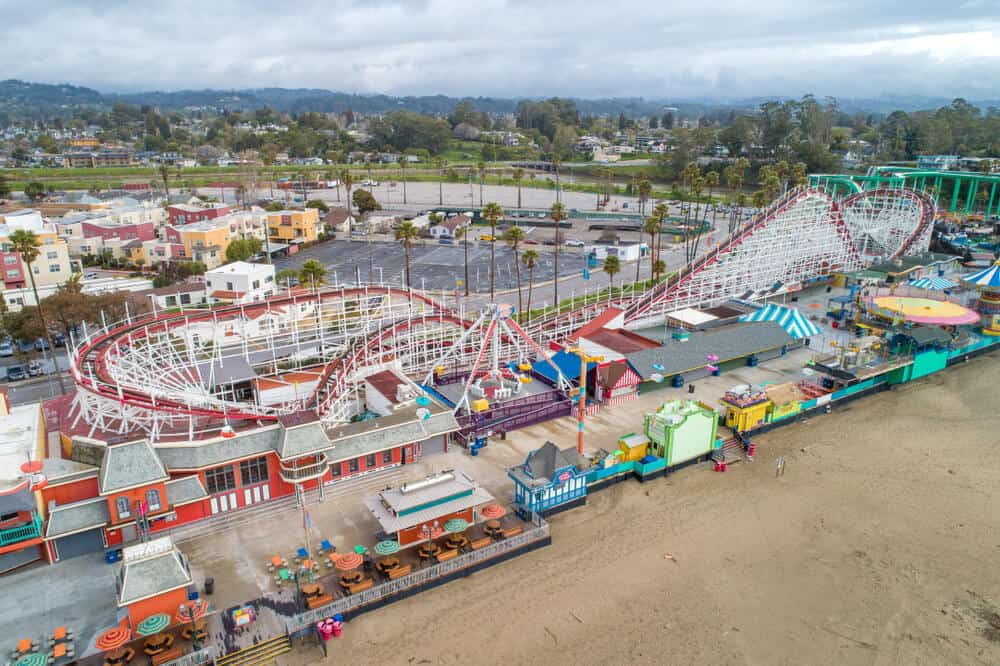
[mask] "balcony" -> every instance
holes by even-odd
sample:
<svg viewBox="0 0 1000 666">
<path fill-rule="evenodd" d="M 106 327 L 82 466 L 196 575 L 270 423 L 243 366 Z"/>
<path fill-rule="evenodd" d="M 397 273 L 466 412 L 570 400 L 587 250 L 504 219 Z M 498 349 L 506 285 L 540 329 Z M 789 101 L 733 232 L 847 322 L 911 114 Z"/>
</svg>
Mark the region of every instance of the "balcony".
<svg viewBox="0 0 1000 666">
<path fill-rule="evenodd" d="M 309 480 L 321 478 L 326 472 L 328 468 L 328 457 L 323 452 L 318 455 L 311 457 L 310 461 L 304 463 L 297 461 L 291 463 L 281 462 L 279 472 L 282 479 L 288 483 L 298 484 Z"/>
<path fill-rule="evenodd" d="M 42 533 L 41 519 L 36 513 L 29 523 L 6 529 L 0 530 L 0 547 L 4 547 L 16 543 L 40 537 Z"/>
</svg>

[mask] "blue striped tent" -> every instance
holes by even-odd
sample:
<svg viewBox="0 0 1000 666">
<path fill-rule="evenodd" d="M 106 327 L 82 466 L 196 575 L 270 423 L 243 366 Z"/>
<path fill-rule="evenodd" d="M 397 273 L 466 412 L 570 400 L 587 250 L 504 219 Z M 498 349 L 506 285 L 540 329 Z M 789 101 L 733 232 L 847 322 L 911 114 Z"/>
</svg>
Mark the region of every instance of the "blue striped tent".
<svg viewBox="0 0 1000 666">
<path fill-rule="evenodd" d="M 957 285 L 950 280 L 940 277 L 930 276 L 932 277 L 917 278 L 909 280 L 907 284 L 912 287 L 922 289 L 941 291 L 953 288 Z"/>
<path fill-rule="evenodd" d="M 962 280 L 974 286 L 982 289 L 993 290 L 1000 290 L 1000 261 L 993 265 L 979 272 L 963 277 Z"/>
<path fill-rule="evenodd" d="M 776 322 L 794 339 L 807 338 L 820 335 L 821 331 L 816 325 L 808 320 L 796 309 L 771 303 L 754 312 L 741 316 L 738 321 L 745 322 Z"/>
</svg>

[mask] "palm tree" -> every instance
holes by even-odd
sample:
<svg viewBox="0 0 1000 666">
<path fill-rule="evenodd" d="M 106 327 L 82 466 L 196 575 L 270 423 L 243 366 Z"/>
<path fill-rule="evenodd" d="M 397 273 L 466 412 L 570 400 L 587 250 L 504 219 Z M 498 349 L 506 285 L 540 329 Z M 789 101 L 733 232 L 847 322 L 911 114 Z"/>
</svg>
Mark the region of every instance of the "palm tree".
<svg viewBox="0 0 1000 666">
<path fill-rule="evenodd" d="M 484 180 L 486 173 L 486 163 L 481 160 L 477 164 L 477 169 L 479 177 L 480 201 L 480 205 L 483 205 L 484 197 L 483 192 Z"/>
<path fill-rule="evenodd" d="M 803 186 L 808 182 L 807 173 L 807 165 L 802 162 L 796 162 L 792 167 L 791 173 L 794 186 L 799 187 Z"/>
<path fill-rule="evenodd" d="M 469 296 L 470 292 L 469 285 L 469 273 L 468 252 L 469 242 L 467 239 L 471 227 L 465 226 L 460 226 L 455 229 L 454 234 L 455 238 L 462 241 L 464 253 L 464 286 L 465 296 Z"/>
<path fill-rule="evenodd" d="M 402 155 L 399 159 L 399 164 L 401 172 L 400 177 L 402 182 L 403 188 L 403 200 L 404 206 L 407 202 L 407 197 L 406 182 L 405 175 L 408 164 L 407 155 Z"/>
<path fill-rule="evenodd" d="M 354 180 L 349 168 L 345 168 L 340 171 L 340 178 L 341 182 L 345 188 L 346 196 L 347 209 L 349 217 L 351 216 L 352 208 L 351 190 L 354 183 Z"/>
<path fill-rule="evenodd" d="M 768 196 L 767 193 L 762 190 L 758 190 L 753 193 L 752 198 L 752 202 L 755 208 L 762 209 L 766 204 Z"/>
<path fill-rule="evenodd" d="M 690 227 L 686 238 L 686 259 L 688 262 L 692 261 L 697 241 L 700 237 L 702 231 L 703 225 L 700 214 L 700 197 L 705 185 L 705 178 L 699 175 L 692 180 L 691 189 L 696 201 L 695 212 L 695 222 L 697 226 L 692 237 Z"/>
<path fill-rule="evenodd" d="M 301 267 L 299 271 L 299 280 L 302 285 L 308 284 L 319 285 L 324 284 L 327 271 L 323 264 L 314 259 L 308 259 Z"/>
<path fill-rule="evenodd" d="M 490 298 L 493 299 L 495 294 L 495 253 L 496 223 L 503 217 L 504 213 L 503 209 L 498 203 L 492 202 L 484 206 L 481 215 L 489 221 L 491 228 L 490 255 Z"/>
<path fill-rule="evenodd" d="M 522 180 L 524 176 L 524 170 L 518 167 L 513 169 L 512 174 L 513 179 L 517 187 L 517 206 L 519 209 L 522 207 L 521 186 Z"/>
<path fill-rule="evenodd" d="M 406 281 L 407 287 L 412 289 L 412 285 L 410 267 L 410 262 L 412 242 L 419 237 L 419 230 L 411 221 L 404 221 L 395 229 L 395 239 L 403 244 L 405 257 L 405 263 Z"/>
<path fill-rule="evenodd" d="M 661 258 L 662 248 L 663 224 L 669 214 L 669 208 L 665 203 L 661 203 L 654 207 L 653 216 L 656 221 L 656 239 L 655 260 L 653 268 L 658 280 L 663 271 L 664 263 Z"/>
<path fill-rule="evenodd" d="M 789 166 L 786 160 L 781 160 L 774 166 L 774 172 L 778 179 L 779 183 L 779 189 L 783 194 L 787 187 L 787 182 L 786 178 L 789 172 Z"/>
<path fill-rule="evenodd" d="M 614 288 L 614 276 L 621 271 L 621 263 L 619 257 L 612 255 L 608 255 L 605 259 L 603 266 L 603 271 L 609 275 L 609 292 L 610 296 L 613 296 Z"/>
<path fill-rule="evenodd" d="M 657 237 L 662 223 L 657 217 L 652 216 L 645 219 L 642 229 L 642 232 L 649 235 L 650 239 L 649 250 L 649 261 L 651 269 L 651 278 L 655 280 L 656 276 L 652 269 L 656 258 L 655 254 Z M 641 257 L 639 262 L 641 264 Z"/>
<path fill-rule="evenodd" d="M 643 179 L 639 181 L 637 188 L 639 198 L 640 210 L 640 215 L 645 215 L 645 206 L 649 198 L 652 191 L 652 186 L 649 180 Z"/>
<path fill-rule="evenodd" d="M 169 165 L 162 163 L 158 166 L 158 171 L 164 184 L 165 196 L 168 203 L 170 198 L 169 181 L 170 174 Z"/>
<path fill-rule="evenodd" d="M 32 264 L 39 257 L 39 239 L 33 231 L 22 229 L 18 229 L 11 233 L 8 239 L 11 250 L 19 255 L 26 267 L 30 279 L 37 311 L 42 330 L 52 354 L 61 393 L 65 394 L 66 390 L 62 374 L 59 370 L 57 358 L 51 335 L 45 320 L 42 303 L 39 297 Z"/>
<path fill-rule="evenodd" d="M 521 227 L 517 226 L 513 226 L 507 230 L 504 235 L 504 239 L 512 250 L 514 257 L 514 261 L 517 291 L 518 293 L 518 312 L 522 311 L 523 306 L 521 290 L 521 284 L 520 267 L 518 253 L 520 243 L 525 239 L 525 233 Z"/>
<path fill-rule="evenodd" d="M 705 176 L 704 180 L 708 188 L 708 198 L 711 203 L 713 210 L 712 229 L 715 230 L 716 218 L 717 213 L 715 203 L 712 199 L 713 188 L 719 185 L 719 174 L 715 171 L 710 171 Z M 702 227 L 699 222 L 699 232 L 695 243 L 694 254 L 697 255 L 700 243 Z M 705 217 L 707 218 L 707 203 Z"/>
<path fill-rule="evenodd" d="M 554 305 L 557 312 L 559 306 L 558 289 L 559 271 L 558 267 L 560 250 L 561 236 L 561 230 L 560 225 L 563 220 L 567 219 L 568 215 L 565 206 L 560 202 L 556 202 L 551 206 L 549 215 L 554 222 L 554 276 L 553 280 L 554 292 Z"/>
<path fill-rule="evenodd" d="M 527 303 L 527 309 L 524 314 L 524 321 L 530 318 L 530 314 L 533 286 L 533 273 L 538 261 L 539 257 L 538 253 L 532 249 L 528 249 L 521 255 L 521 261 L 528 270 L 528 279 L 529 283 Z"/>
<path fill-rule="evenodd" d="M 439 188 L 439 205 L 443 207 L 443 183 L 445 176 L 445 170 L 447 166 L 447 161 L 442 158 L 435 159 L 435 165 L 440 173 Z"/>
</svg>

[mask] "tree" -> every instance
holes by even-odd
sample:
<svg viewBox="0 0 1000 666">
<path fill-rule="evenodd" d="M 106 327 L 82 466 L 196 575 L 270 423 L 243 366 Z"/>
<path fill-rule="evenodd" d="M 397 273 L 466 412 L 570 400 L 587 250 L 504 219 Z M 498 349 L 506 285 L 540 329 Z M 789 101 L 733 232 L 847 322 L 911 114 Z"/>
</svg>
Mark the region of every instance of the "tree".
<svg viewBox="0 0 1000 666">
<path fill-rule="evenodd" d="M 621 271 L 621 263 L 619 257 L 613 255 L 609 255 L 604 259 L 603 271 L 609 275 L 609 285 L 611 294 L 613 297 L 614 287 L 614 276 Z"/>
<path fill-rule="evenodd" d="M 477 164 L 476 170 L 477 170 L 479 178 L 480 201 L 480 205 L 483 205 L 484 199 L 483 191 L 484 181 L 486 173 L 486 163 L 481 160 Z"/>
<path fill-rule="evenodd" d="M 169 164 L 161 163 L 158 168 L 159 174 L 163 182 L 166 200 L 169 202 L 170 196 L 169 181 L 170 173 Z"/>
<path fill-rule="evenodd" d="M 354 179 L 349 169 L 345 168 L 341 170 L 339 177 L 341 182 L 345 188 L 347 206 L 349 215 L 350 215 L 352 202 L 351 195 L 351 189 L 354 183 Z"/>
<path fill-rule="evenodd" d="M 504 239 L 510 247 L 513 253 L 516 279 L 516 285 L 518 296 L 518 311 L 521 312 L 523 308 L 521 288 L 521 280 L 519 259 L 518 255 L 520 244 L 525 238 L 525 232 L 520 226 L 513 226 L 507 230 L 504 235 Z"/>
<path fill-rule="evenodd" d="M 381 206 L 370 191 L 363 189 L 357 189 L 353 194 L 353 202 L 361 217 L 366 219 L 367 238 L 369 261 L 369 281 L 372 281 L 374 271 L 373 256 L 372 233 L 371 225 L 367 223 L 367 217 L 368 213 L 381 209 Z"/>
<path fill-rule="evenodd" d="M 447 161 L 442 158 L 435 159 L 435 165 L 438 170 L 441 177 L 439 181 L 439 205 L 443 206 L 443 181 L 446 176 Z"/>
<path fill-rule="evenodd" d="M 530 319 L 530 315 L 533 285 L 533 273 L 538 261 L 539 257 L 538 253 L 532 249 L 528 249 L 521 255 L 521 262 L 528 270 L 528 279 L 529 283 L 527 303 L 527 309 L 524 314 L 524 320 Z"/>
<path fill-rule="evenodd" d="M 239 261 L 244 261 L 257 254 L 261 251 L 263 244 L 262 240 L 258 238 L 250 238 L 248 239 L 238 239 L 231 242 L 227 245 L 225 255 L 227 263 Z"/>
<path fill-rule="evenodd" d="M 458 239 L 462 242 L 464 253 L 464 288 L 465 296 L 469 296 L 470 292 L 469 281 L 469 270 L 468 255 L 469 241 L 467 238 L 471 227 L 467 226 L 460 226 L 455 229 L 454 235 L 456 239 Z"/>
<path fill-rule="evenodd" d="M 322 285 L 325 281 L 327 271 L 325 267 L 318 261 L 314 259 L 309 259 L 301 267 L 298 274 L 299 281 L 303 285 Z"/>
<path fill-rule="evenodd" d="M 517 206 L 520 210 L 522 206 L 521 187 L 524 174 L 523 168 L 518 167 L 513 169 L 512 174 L 513 179 L 517 187 Z"/>
<path fill-rule="evenodd" d="M 33 201 L 38 201 L 45 197 L 46 193 L 45 187 L 42 183 L 35 181 L 27 183 L 24 187 L 24 194 Z"/>
<path fill-rule="evenodd" d="M 796 162 L 792 167 L 791 171 L 793 184 L 796 187 L 802 187 L 808 182 L 807 171 L 807 165 L 802 162 Z"/>
<path fill-rule="evenodd" d="M 297 280 L 299 275 L 299 271 L 290 268 L 288 269 L 284 269 L 278 272 L 275 277 L 276 284 L 288 284 L 290 280 L 294 279 Z"/>
<path fill-rule="evenodd" d="M 551 207 L 549 213 L 550 218 L 554 221 L 554 276 L 553 280 L 554 296 L 554 304 L 557 311 L 559 306 L 558 289 L 559 271 L 558 266 L 560 250 L 561 228 L 561 222 L 567 219 L 568 215 L 565 206 L 560 202 L 556 202 Z"/>
<path fill-rule="evenodd" d="M 318 210 L 324 214 L 329 212 L 329 208 L 328 204 L 324 201 L 320 199 L 312 199 L 305 204 L 305 208 L 313 208 Z"/>
<path fill-rule="evenodd" d="M 491 229 L 490 254 L 490 298 L 493 299 L 495 295 L 495 251 L 496 229 L 497 222 L 503 217 L 504 213 L 503 209 L 498 203 L 492 202 L 484 206 L 481 215 L 489 221 Z"/>
<path fill-rule="evenodd" d="M 648 234 L 650 238 L 649 249 L 649 260 L 651 271 L 651 276 L 655 282 L 656 276 L 652 269 L 655 260 L 656 242 L 662 224 L 659 218 L 652 216 L 645 219 L 642 230 L 644 234 Z M 641 257 L 638 263 L 641 263 Z"/>
<path fill-rule="evenodd" d="M 419 230 L 411 221 L 404 221 L 395 229 L 395 239 L 403 244 L 405 257 L 405 265 L 406 283 L 407 287 L 412 289 L 412 279 L 410 267 L 410 262 L 412 242 L 419 237 Z"/>
<path fill-rule="evenodd" d="M 11 192 L 11 189 L 8 180 L 4 174 L 0 173 L 0 199 L 3 199 L 9 196 Z"/>
<path fill-rule="evenodd" d="M 556 203 L 561 202 L 560 170 L 561 160 L 558 156 L 554 156 L 552 160 L 552 165 L 554 169 L 556 177 Z"/>
<path fill-rule="evenodd" d="M 755 208 L 759 209 L 763 209 L 768 201 L 768 197 L 767 193 L 762 190 L 758 190 L 753 193 L 752 198 L 752 202 Z"/>
<path fill-rule="evenodd" d="M 661 122 L 661 127 L 668 130 L 672 129 L 674 125 L 674 116 L 672 112 L 668 112 L 662 115 Z"/>
<path fill-rule="evenodd" d="M 669 209 L 666 204 L 661 203 L 656 205 L 653 212 L 653 216 L 656 221 L 656 246 L 654 254 L 655 258 L 653 266 L 653 272 L 657 280 L 664 271 L 665 263 L 661 260 L 662 240 L 662 232 L 663 224 L 669 214 Z"/>
<path fill-rule="evenodd" d="M 8 240 L 11 250 L 19 255 L 26 267 L 30 279 L 35 302 L 38 304 L 37 313 L 42 333 L 49 345 L 49 349 L 53 352 L 53 360 L 55 364 L 61 393 L 65 394 L 66 390 L 62 374 L 59 370 L 57 357 L 54 352 L 55 347 L 52 341 L 52 337 L 45 320 L 43 309 L 39 298 L 32 264 L 40 254 L 40 243 L 34 232 L 23 229 L 19 229 L 11 233 Z"/>
<path fill-rule="evenodd" d="M 640 208 L 639 212 L 640 216 L 645 214 L 645 206 L 652 192 L 652 186 L 650 181 L 646 179 L 641 179 L 636 188 L 638 192 Z"/>
<path fill-rule="evenodd" d="M 284 210 L 284 205 L 279 201 L 272 201 L 264 206 L 265 211 L 272 212 L 278 212 Z"/>
</svg>

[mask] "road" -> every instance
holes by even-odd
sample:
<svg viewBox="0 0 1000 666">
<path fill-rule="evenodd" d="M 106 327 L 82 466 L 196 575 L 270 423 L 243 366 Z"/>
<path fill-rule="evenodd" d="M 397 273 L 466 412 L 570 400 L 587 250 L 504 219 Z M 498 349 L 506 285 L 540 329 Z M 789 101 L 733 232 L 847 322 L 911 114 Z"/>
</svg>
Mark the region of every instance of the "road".
<svg viewBox="0 0 1000 666">
<path fill-rule="evenodd" d="M 43 370 L 43 375 L 15 382 L 7 382 L 7 367 L 27 364 L 14 357 L 6 357 L 0 358 L 0 386 L 6 387 L 12 405 L 19 405 L 34 402 L 56 396 L 60 394 L 58 380 L 53 373 L 54 365 L 47 351 L 45 359 L 36 353 L 37 359 Z M 65 349 L 58 349 L 58 356 L 59 368 L 65 372 L 68 367 L 68 357 Z M 67 387 L 71 384 L 67 374 L 64 379 Z"/>
</svg>

